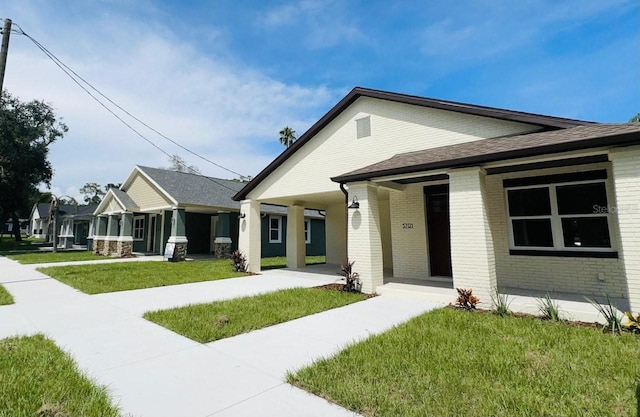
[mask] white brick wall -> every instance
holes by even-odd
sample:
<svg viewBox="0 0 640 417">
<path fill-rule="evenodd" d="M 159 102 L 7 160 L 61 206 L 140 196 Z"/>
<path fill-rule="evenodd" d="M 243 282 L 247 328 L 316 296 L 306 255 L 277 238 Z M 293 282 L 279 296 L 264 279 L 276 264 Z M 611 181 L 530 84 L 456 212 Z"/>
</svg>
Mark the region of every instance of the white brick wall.
<svg viewBox="0 0 640 417">
<path fill-rule="evenodd" d="M 326 263 L 339 265 L 345 258 L 346 254 L 346 224 L 345 203 L 339 203 L 337 204 L 329 205 L 326 210 L 325 224 L 326 238 Z"/>
<path fill-rule="evenodd" d="M 492 236 L 488 220 L 485 198 L 485 175 L 480 168 L 475 167 L 449 171 L 450 197 L 450 216 L 451 256 L 454 287 L 459 288 L 472 288 L 482 302 L 489 303 L 496 288 L 496 270 Z"/>
<path fill-rule="evenodd" d="M 302 268 L 306 266 L 305 260 L 306 250 L 304 235 L 304 206 L 289 206 L 287 209 L 287 225 L 286 248 L 286 262 L 288 268 Z"/>
<path fill-rule="evenodd" d="M 600 295 L 604 292 L 613 297 L 626 297 L 623 262 L 619 259 L 523 256 L 509 255 L 509 247 L 508 222 L 503 180 L 509 178 L 519 178 L 531 176 L 548 175 L 610 168 L 607 163 L 570 167 L 486 176 L 486 187 L 489 219 L 493 237 L 497 277 L 499 287 L 505 287 L 595 295 Z M 610 216 L 613 244 L 619 248 L 617 234 L 618 227 L 616 216 Z M 612 179 L 609 171 L 607 184 L 609 205 L 615 204 Z M 603 280 L 599 280 L 599 274 L 603 274 Z"/>
<path fill-rule="evenodd" d="M 261 268 L 260 262 L 261 256 L 261 229 L 260 206 L 260 202 L 252 200 L 243 200 L 241 203 L 241 212 L 246 217 L 240 220 L 238 249 L 247 257 L 248 269 L 251 272 L 259 272 Z"/>
<path fill-rule="evenodd" d="M 336 199 L 341 197 L 338 187 L 330 178 L 389 158 L 395 154 L 472 141 L 484 138 L 525 132 L 534 129 L 529 125 L 469 115 L 369 98 L 360 98 L 334 120 L 249 193 L 248 198 L 263 200 L 301 196 L 308 194 L 333 192 Z M 371 115 L 371 137 L 356 139 L 356 119 Z"/>
<path fill-rule="evenodd" d="M 393 276 L 399 278 L 429 278 L 425 207 L 423 185 L 411 184 L 402 192 L 390 192 L 390 218 L 393 265 Z M 411 224 L 413 228 L 403 228 L 403 224 Z"/>
<path fill-rule="evenodd" d="M 348 216 L 348 231 L 349 261 L 355 261 L 354 271 L 359 273 L 362 284 L 362 291 L 368 293 L 374 293 L 377 286 L 383 284 L 383 261 L 377 187 L 369 183 L 359 183 L 349 184 L 349 201 L 356 195 L 360 205 L 359 209 L 349 209 Z"/>
<path fill-rule="evenodd" d="M 626 274 L 626 287 L 632 311 L 640 313 L 640 173 L 639 169 L 640 163 L 640 147 L 624 148 L 611 152 L 616 200 L 620 230 L 620 246 L 622 254 L 622 260 Z"/>
</svg>

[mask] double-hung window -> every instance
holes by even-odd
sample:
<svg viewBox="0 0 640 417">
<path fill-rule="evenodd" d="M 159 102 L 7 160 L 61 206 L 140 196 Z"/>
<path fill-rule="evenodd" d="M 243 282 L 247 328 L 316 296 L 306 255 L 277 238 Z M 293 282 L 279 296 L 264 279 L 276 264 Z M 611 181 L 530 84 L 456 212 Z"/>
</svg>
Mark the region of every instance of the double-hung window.
<svg viewBox="0 0 640 417">
<path fill-rule="evenodd" d="M 269 216 L 269 243 L 282 243 L 282 217 L 278 216 Z"/>
<path fill-rule="evenodd" d="M 134 216 L 133 229 L 133 239 L 136 240 L 143 240 L 144 238 L 144 220 L 145 220 L 144 216 L 136 216 L 135 218 Z"/>
<path fill-rule="evenodd" d="M 565 251 L 612 252 L 612 247 L 606 183 L 606 170 L 577 174 L 569 174 L 526 179 L 504 180 L 509 221 L 510 241 L 511 249 Z"/>
</svg>

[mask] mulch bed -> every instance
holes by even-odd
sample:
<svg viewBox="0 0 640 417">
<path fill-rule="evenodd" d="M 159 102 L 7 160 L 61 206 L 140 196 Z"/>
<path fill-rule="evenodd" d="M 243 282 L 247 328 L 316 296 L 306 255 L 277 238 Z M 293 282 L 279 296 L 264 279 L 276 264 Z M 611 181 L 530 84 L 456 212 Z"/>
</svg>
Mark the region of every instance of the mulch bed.
<svg viewBox="0 0 640 417">
<path fill-rule="evenodd" d="M 325 290 L 336 291 L 343 291 L 344 285 L 345 284 L 337 283 L 330 283 L 332 284 L 327 284 L 319 286 L 313 287 L 314 288 Z M 372 298 L 377 296 L 379 294 L 365 294 L 367 299 Z"/>
</svg>

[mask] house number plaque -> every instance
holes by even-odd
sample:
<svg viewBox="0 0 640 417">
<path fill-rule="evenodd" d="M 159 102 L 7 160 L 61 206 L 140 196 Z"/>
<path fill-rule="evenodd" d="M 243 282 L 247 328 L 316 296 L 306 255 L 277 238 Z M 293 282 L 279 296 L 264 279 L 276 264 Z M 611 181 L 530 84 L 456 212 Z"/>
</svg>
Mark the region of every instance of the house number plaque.
<svg viewBox="0 0 640 417">
<path fill-rule="evenodd" d="M 414 224 L 412 223 L 402 223 L 402 228 L 405 229 L 412 229 L 414 228 Z"/>
</svg>

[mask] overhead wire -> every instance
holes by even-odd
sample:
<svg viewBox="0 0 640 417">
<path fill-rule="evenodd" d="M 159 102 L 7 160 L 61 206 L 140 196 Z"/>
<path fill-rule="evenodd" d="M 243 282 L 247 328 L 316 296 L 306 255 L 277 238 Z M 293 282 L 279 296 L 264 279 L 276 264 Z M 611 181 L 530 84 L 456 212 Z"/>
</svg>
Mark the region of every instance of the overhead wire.
<svg viewBox="0 0 640 417">
<path fill-rule="evenodd" d="M 56 55 L 51 52 L 34 38 L 26 33 L 18 24 L 12 22 L 12 26 L 17 26 L 18 30 L 12 29 L 12 32 L 26 37 L 51 60 L 76 84 L 95 101 L 129 129 L 152 146 L 170 158 L 174 157 L 148 138 L 124 120 L 83 85 L 78 79 L 80 80 L 99 95 L 123 112 L 136 121 L 160 136 L 174 144 L 182 149 L 215 166 L 237 175 L 241 178 L 247 178 L 239 173 L 214 162 L 194 152 L 168 137 L 133 115 L 101 92 L 60 60 Z M 207 179 L 223 187 L 236 193 L 236 190 L 218 181 L 214 178 L 203 175 L 196 170 L 186 165 L 191 174 L 197 175 Z"/>
</svg>

